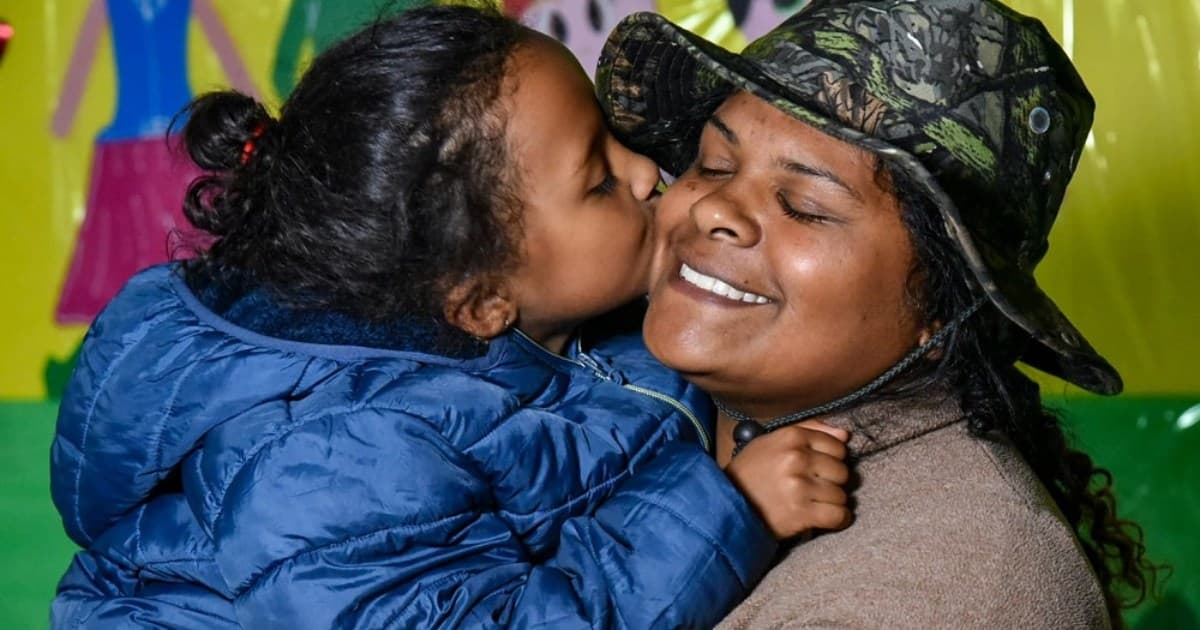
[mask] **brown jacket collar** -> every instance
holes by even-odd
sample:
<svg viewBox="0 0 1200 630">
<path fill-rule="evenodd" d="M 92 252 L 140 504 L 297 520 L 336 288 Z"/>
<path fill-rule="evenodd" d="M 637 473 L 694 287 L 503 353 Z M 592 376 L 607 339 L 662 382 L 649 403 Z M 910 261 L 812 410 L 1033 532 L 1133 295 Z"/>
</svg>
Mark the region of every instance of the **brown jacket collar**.
<svg viewBox="0 0 1200 630">
<path fill-rule="evenodd" d="M 945 389 L 898 399 L 884 400 L 869 402 L 823 417 L 822 421 L 833 426 L 845 429 L 851 433 L 849 448 L 852 456 L 861 459 L 965 419 L 953 394 Z"/>
</svg>

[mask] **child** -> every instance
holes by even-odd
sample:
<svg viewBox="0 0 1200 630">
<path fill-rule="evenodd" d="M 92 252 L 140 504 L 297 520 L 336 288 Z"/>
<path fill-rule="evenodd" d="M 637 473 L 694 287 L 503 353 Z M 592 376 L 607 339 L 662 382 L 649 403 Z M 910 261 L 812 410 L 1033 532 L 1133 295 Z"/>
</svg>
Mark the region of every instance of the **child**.
<svg viewBox="0 0 1200 630">
<path fill-rule="evenodd" d="M 318 56 L 274 121 L 253 99 L 234 93 L 215 93 L 194 101 L 183 133 L 194 160 L 213 175 L 192 185 L 186 210 L 190 220 L 216 240 L 194 263 L 148 269 L 130 282 L 93 325 L 63 404 L 53 451 L 53 492 L 70 536 L 84 547 L 60 585 L 53 624 L 215 627 L 711 626 L 736 603 L 765 570 L 781 539 L 806 530 L 845 526 L 844 433 L 796 429 L 758 441 L 723 472 L 711 458 L 707 399 L 648 356 L 637 335 L 611 336 L 585 348 L 576 331 L 580 324 L 645 294 L 655 245 L 649 221 L 659 177 L 655 164 L 618 144 L 604 126 L 586 76 L 563 47 L 493 13 L 459 7 L 418 9 L 368 28 Z M 759 453 L 769 447 L 796 450 L 801 458 Z"/>
</svg>

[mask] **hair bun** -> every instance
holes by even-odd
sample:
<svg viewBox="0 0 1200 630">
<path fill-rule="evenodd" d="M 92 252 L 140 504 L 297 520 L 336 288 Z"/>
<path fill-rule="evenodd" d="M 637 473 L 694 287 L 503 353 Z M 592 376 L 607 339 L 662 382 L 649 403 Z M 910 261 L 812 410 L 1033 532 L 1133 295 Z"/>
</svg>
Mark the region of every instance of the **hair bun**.
<svg viewBox="0 0 1200 630">
<path fill-rule="evenodd" d="M 237 91 L 218 91 L 202 95 L 192 101 L 182 114 L 186 119 L 183 128 L 183 139 L 192 160 L 201 168 L 207 171 L 230 171 L 240 166 L 245 160 L 243 156 L 265 129 L 269 129 L 275 122 L 264 106 L 253 98 Z"/>
</svg>

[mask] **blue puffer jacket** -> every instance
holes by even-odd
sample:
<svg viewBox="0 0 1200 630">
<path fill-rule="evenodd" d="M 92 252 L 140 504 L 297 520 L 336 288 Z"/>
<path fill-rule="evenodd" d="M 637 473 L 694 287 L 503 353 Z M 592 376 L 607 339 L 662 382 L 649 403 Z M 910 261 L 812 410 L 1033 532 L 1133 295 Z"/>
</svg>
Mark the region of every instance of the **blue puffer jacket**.
<svg viewBox="0 0 1200 630">
<path fill-rule="evenodd" d="M 707 453 L 709 402 L 649 356 L 636 335 L 614 338 L 559 358 L 516 333 L 455 357 L 422 353 L 431 343 L 415 326 L 366 329 L 332 317 L 285 311 L 254 290 L 231 300 L 189 289 L 174 266 L 161 266 L 136 276 L 93 324 L 65 397 L 52 450 L 52 493 L 69 535 L 83 547 L 62 580 L 52 610 L 54 627 L 332 628 L 439 627 L 453 626 L 648 627 L 710 627 L 742 597 L 767 567 L 777 545 Z"/>
</svg>

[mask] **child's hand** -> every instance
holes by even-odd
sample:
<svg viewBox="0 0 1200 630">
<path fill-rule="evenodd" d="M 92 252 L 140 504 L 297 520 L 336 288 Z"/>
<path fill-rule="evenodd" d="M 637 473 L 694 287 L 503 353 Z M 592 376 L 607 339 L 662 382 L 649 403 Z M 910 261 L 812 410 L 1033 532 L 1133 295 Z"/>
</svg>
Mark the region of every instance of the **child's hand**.
<svg viewBox="0 0 1200 630">
<path fill-rule="evenodd" d="M 726 466 L 725 471 L 734 484 L 758 511 L 773 534 L 781 540 L 815 529 L 838 530 L 846 527 L 852 522 L 844 487 L 849 478 L 849 470 L 845 462 L 848 435 L 845 431 L 816 422 L 807 422 L 776 430 L 754 439 Z"/>
</svg>

